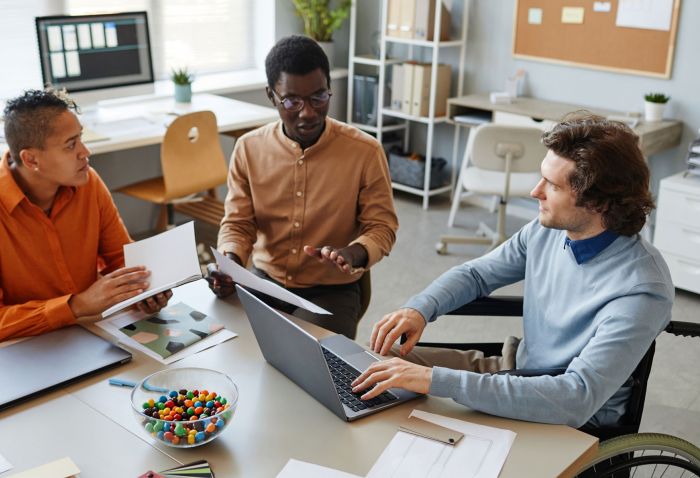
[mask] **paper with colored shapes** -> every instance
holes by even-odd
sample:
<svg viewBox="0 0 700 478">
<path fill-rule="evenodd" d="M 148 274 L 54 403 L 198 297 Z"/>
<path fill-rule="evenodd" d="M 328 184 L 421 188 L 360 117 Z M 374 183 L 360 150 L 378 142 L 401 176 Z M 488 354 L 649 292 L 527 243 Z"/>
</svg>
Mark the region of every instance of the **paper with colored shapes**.
<svg viewBox="0 0 700 478">
<path fill-rule="evenodd" d="M 224 328 L 223 324 L 215 319 L 195 310 L 183 303 L 179 302 L 163 309 L 157 313 L 120 328 L 119 330 L 140 344 L 151 350 L 163 358 L 166 358 Z"/>
</svg>

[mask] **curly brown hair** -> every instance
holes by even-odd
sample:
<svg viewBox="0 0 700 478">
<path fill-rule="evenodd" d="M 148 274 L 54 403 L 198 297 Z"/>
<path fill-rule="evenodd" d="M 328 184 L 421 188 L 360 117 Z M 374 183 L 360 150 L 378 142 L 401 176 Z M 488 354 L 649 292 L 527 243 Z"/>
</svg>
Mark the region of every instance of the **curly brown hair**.
<svg viewBox="0 0 700 478">
<path fill-rule="evenodd" d="M 576 112 L 566 116 L 551 130 L 543 134 L 542 139 L 543 144 L 557 155 L 575 163 L 575 168 L 569 178 L 569 183 L 576 194 L 576 205 L 601 213 L 604 226 L 609 230 L 625 236 L 631 236 L 639 232 L 645 223 L 648 215 L 655 206 L 649 189 L 650 173 L 644 157 L 639 147 L 639 138 L 627 125 L 585 112 Z"/>
</svg>

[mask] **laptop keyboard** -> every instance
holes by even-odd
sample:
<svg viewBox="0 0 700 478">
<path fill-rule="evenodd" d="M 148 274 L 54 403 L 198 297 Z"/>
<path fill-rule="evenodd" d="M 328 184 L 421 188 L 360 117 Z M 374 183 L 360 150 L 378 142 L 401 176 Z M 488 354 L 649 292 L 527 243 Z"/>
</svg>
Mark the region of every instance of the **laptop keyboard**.
<svg viewBox="0 0 700 478">
<path fill-rule="evenodd" d="M 395 395 L 389 392 L 384 392 L 371 400 L 361 400 L 360 396 L 367 392 L 366 390 L 360 393 L 353 393 L 352 388 L 350 384 L 361 374 L 358 371 L 324 347 L 322 347 L 324 355 L 330 371 L 337 391 L 342 403 L 357 412 L 362 410 L 369 409 L 383 405 L 399 399 Z"/>
</svg>

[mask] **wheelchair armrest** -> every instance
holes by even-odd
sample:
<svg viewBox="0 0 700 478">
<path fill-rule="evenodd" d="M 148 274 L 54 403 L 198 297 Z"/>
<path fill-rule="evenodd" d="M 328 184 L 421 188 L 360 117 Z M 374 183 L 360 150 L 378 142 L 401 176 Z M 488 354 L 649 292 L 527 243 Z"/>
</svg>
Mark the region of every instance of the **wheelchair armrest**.
<svg viewBox="0 0 700 478">
<path fill-rule="evenodd" d="M 679 335 L 691 337 L 700 337 L 700 324 L 696 323 L 677 321 L 671 321 L 667 327 L 666 327 L 665 331 L 673 334 L 678 336 Z"/>
<path fill-rule="evenodd" d="M 483 316 L 523 316 L 523 298 L 519 296 L 491 296 L 475 299 L 475 300 L 449 312 L 444 315 L 460 315 Z"/>
<path fill-rule="evenodd" d="M 555 376 L 563 374 L 566 370 L 566 368 L 543 368 L 539 369 L 521 369 L 505 370 L 497 372 L 497 374 L 504 375 L 509 375 L 526 377 L 545 376 L 543 375 Z"/>
</svg>

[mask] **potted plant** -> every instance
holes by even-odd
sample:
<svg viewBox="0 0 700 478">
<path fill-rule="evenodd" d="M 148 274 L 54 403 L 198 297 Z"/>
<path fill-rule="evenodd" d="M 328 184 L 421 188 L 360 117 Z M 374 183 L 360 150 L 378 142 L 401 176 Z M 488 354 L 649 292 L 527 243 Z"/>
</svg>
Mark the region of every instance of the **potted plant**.
<svg viewBox="0 0 700 478">
<path fill-rule="evenodd" d="M 189 72 L 187 68 L 180 68 L 178 69 L 172 69 L 171 76 L 171 80 L 173 81 L 175 88 L 175 101 L 179 103 L 190 103 L 192 94 L 191 85 L 194 80 L 194 75 Z"/>
<path fill-rule="evenodd" d="M 344 20 L 348 17 L 350 8 L 352 4 L 352 0 L 339 0 L 338 5 L 334 8 L 330 5 L 332 0 L 292 0 L 298 16 L 302 18 L 304 25 L 304 31 L 307 36 L 317 41 L 324 50 L 329 60 L 330 68 L 334 67 L 332 34 L 341 27 Z"/>
<path fill-rule="evenodd" d="M 645 103 L 645 120 L 648 122 L 657 122 L 662 120 L 665 105 L 671 98 L 662 93 L 648 93 L 644 95 Z"/>
</svg>

